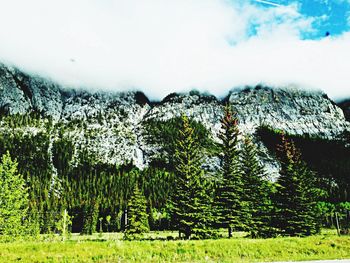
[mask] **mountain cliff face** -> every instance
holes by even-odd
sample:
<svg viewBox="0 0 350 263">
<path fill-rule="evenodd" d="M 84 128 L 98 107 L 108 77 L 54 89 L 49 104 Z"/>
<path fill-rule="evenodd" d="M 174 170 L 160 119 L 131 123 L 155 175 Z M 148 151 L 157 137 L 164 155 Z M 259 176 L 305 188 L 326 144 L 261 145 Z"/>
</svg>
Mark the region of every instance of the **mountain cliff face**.
<svg viewBox="0 0 350 263">
<path fill-rule="evenodd" d="M 241 134 L 253 134 L 260 125 L 268 125 L 274 128 L 284 130 L 288 133 L 298 135 L 308 134 L 334 139 L 346 130 L 350 130 L 350 123 L 346 121 L 343 111 L 322 92 L 303 91 L 297 88 L 273 89 L 266 87 L 258 87 L 233 90 L 225 99 L 220 100 L 213 96 L 194 92 L 186 94 L 170 94 L 160 102 L 154 103 L 150 102 L 145 95 L 139 92 L 112 93 L 102 92 L 92 92 L 64 88 L 48 80 L 35 76 L 30 76 L 14 68 L 0 64 L 0 109 L 2 113 L 11 114 L 24 114 L 32 112 L 38 112 L 43 116 L 52 118 L 56 128 L 51 137 L 54 141 L 60 136 L 68 137 L 74 144 L 74 150 L 76 155 L 83 149 L 95 156 L 99 161 L 116 164 L 121 164 L 127 161 L 132 161 L 140 168 L 147 166 L 155 152 L 154 145 L 150 145 L 146 140 L 144 123 L 152 120 L 165 121 L 185 113 L 204 125 L 211 133 L 215 141 L 220 127 L 220 119 L 223 113 L 224 104 L 229 102 L 237 113 L 240 123 Z M 278 164 L 256 137 L 257 142 L 262 150 L 262 159 L 272 173 L 277 173 Z M 1 122 L 0 131 L 5 133 L 7 128 Z M 36 126 L 31 132 L 45 128 Z M 65 127 L 63 135 L 59 131 L 59 127 Z"/>
</svg>

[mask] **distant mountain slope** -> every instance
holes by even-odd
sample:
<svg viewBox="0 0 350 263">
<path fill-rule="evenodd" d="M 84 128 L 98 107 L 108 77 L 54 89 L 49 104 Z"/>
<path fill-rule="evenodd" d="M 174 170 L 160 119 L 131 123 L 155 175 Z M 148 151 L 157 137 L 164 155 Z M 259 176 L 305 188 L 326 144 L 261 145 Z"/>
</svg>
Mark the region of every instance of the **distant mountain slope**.
<svg viewBox="0 0 350 263">
<path fill-rule="evenodd" d="M 79 91 L 63 87 L 43 78 L 30 76 L 14 68 L 0 64 L 0 109 L 3 114 L 24 114 L 34 112 L 39 113 L 43 118 L 51 117 L 55 123 L 55 127 L 50 138 L 54 141 L 60 136 L 64 136 L 73 142 L 75 155 L 84 150 L 100 161 L 115 164 L 120 164 L 131 161 L 139 167 L 147 166 L 152 159 L 156 148 L 148 143 L 146 136 L 145 123 L 154 120 L 165 121 L 185 113 L 204 125 L 211 133 L 215 141 L 220 124 L 224 104 L 230 102 L 238 116 L 242 133 L 253 133 L 259 126 L 266 125 L 278 129 L 282 129 L 291 134 L 300 135 L 306 134 L 319 136 L 323 138 L 335 139 L 346 130 L 350 130 L 350 123 L 346 121 L 343 111 L 322 92 L 303 91 L 296 88 L 283 88 L 273 89 L 261 86 L 234 90 L 222 101 L 213 96 L 194 92 L 183 94 L 171 94 L 158 103 L 151 103 L 142 92 L 130 92 L 120 93 Z M 272 172 L 276 173 L 278 165 L 261 143 L 262 157 Z M 0 132 L 9 132 L 5 126 L 0 125 Z M 29 128 L 28 132 L 36 131 Z M 36 129 L 46 129 L 40 127 Z"/>
</svg>

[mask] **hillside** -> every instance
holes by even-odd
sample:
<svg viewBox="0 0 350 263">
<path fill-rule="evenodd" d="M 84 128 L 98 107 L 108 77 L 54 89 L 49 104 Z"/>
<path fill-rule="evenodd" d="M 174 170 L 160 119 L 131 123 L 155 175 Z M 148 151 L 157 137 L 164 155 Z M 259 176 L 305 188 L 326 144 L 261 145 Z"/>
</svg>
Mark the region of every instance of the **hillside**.
<svg viewBox="0 0 350 263">
<path fill-rule="evenodd" d="M 131 161 L 140 168 L 145 167 L 152 160 L 156 145 L 148 143 L 147 137 L 146 122 L 157 121 L 167 121 L 184 113 L 192 117 L 210 131 L 214 141 L 220 126 L 219 122 L 224 104 L 230 102 L 237 113 L 240 123 L 240 127 L 243 134 L 248 133 L 253 134 L 257 127 L 263 125 L 283 130 L 292 135 L 306 135 L 319 136 L 323 138 L 334 139 L 350 127 L 350 123 L 346 121 L 343 111 L 322 92 L 303 91 L 294 87 L 284 88 L 272 88 L 260 86 L 253 88 L 246 88 L 233 90 L 222 100 L 210 95 L 193 92 L 185 94 L 171 94 L 158 103 L 150 102 L 145 95 L 139 92 L 114 93 L 100 92 L 91 92 L 64 88 L 44 78 L 30 76 L 14 68 L 0 65 L 0 106 L 1 112 L 9 114 L 21 114 L 38 113 L 42 118 L 51 118 L 56 125 L 64 128 L 63 136 L 68 138 L 73 142 L 76 155 L 78 149 L 85 149 L 101 161 L 113 164 L 120 164 Z M 59 133 L 53 132 L 51 139 L 56 140 Z M 271 160 L 266 151 L 265 161 Z M 6 128 L 2 125 L 2 131 L 6 133 Z"/>
<path fill-rule="evenodd" d="M 188 115 L 200 141 L 203 158 L 202 167 L 211 182 L 220 181 L 220 161 L 217 143 L 224 106 L 229 103 L 237 114 L 241 136 L 251 134 L 259 150 L 259 158 L 269 179 L 274 182 L 279 175 L 280 165 L 276 152 L 282 131 L 295 141 L 308 165 L 322 178 L 323 187 L 329 194 L 327 201 L 341 202 L 349 200 L 348 191 L 349 187 L 350 123 L 345 119 L 343 111 L 323 92 L 305 91 L 294 87 L 274 88 L 260 86 L 234 89 L 223 99 L 196 91 L 182 94 L 172 93 L 159 102 L 150 101 L 142 92 L 131 92 L 118 93 L 77 90 L 61 86 L 41 77 L 28 75 L 14 68 L 0 65 L 0 155 L 10 151 L 11 156 L 17 159 L 19 172 L 23 174 L 30 188 L 30 198 L 33 208 L 43 213 L 49 213 L 52 217 L 43 217 L 41 230 L 44 234 L 54 229 L 58 207 L 67 207 L 69 214 L 74 216 L 72 232 L 82 232 L 89 209 L 104 217 L 111 215 L 114 230 L 120 230 L 123 213 L 136 181 L 141 185 L 149 204 L 149 214 L 154 218 L 150 222 L 152 229 L 169 229 L 170 223 L 166 206 L 174 188 L 174 150 L 179 128 L 179 118 L 182 113 Z"/>
</svg>

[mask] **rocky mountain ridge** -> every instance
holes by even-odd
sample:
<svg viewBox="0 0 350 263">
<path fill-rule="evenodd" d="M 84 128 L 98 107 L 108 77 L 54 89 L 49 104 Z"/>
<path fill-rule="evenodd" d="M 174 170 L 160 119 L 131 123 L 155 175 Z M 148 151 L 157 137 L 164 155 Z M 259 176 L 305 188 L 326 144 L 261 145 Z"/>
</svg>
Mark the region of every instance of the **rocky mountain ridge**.
<svg viewBox="0 0 350 263">
<path fill-rule="evenodd" d="M 325 138 L 334 139 L 346 130 L 350 130 L 350 123 L 345 119 L 344 112 L 322 92 L 303 91 L 296 88 L 270 88 L 261 86 L 232 90 L 225 99 L 220 100 L 213 96 L 193 91 L 186 94 L 171 94 L 158 103 L 150 102 L 146 96 L 140 92 L 111 93 L 107 92 L 92 92 L 64 88 L 57 84 L 41 77 L 28 75 L 12 67 L 0 65 L 0 111 L 9 114 L 23 114 L 35 111 L 46 117 L 52 117 L 54 122 L 66 126 L 65 136 L 71 138 L 75 145 L 76 150 L 84 148 L 104 162 L 120 164 L 129 160 L 141 168 L 147 165 L 152 158 L 153 146 L 149 145 L 144 135 L 145 131 L 144 122 L 152 119 L 165 121 L 185 113 L 203 124 L 212 133 L 214 140 L 220 128 L 220 122 L 224 105 L 229 102 L 238 116 L 240 123 L 240 128 L 243 134 L 254 134 L 256 128 L 262 125 L 267 125 L 297 135 L 315 135 Z M 271 171 L 277 171 L 277 164 L 260 142 L 263 154 L 262 158 Z M 5 128 L 0 126 L 3 132 Z"/>
</svg>

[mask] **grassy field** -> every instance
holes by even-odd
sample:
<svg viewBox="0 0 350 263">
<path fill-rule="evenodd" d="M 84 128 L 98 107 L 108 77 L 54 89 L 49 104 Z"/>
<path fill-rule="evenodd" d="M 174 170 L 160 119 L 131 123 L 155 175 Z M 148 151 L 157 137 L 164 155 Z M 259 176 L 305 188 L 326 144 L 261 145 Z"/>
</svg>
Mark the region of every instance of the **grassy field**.
<svg viewBox="0 0 350 263">
<path fill-rule="evenodd" d="M 320 235 L 304 238 L 247 239 L 242 237 L 239 232 L 234 239 L 228 239 L 192 241 L 121 241 L 121 234 L 109 234 L 89 236 L 82 236 L 74 235 L 67 241 L 61 242 L 56 239 L 41 241 L 0 243 L 0 262 L 11 262 L 16 261 L 25 262 L 146 262 L 252 262 L 302 260 L 331 259 L 339 259 L 350 258 L 350 236 L 337 237 L 333 231 L 328 231 Z M 152 233 L 152 237 L 166 237 L 177 233 L 161 232 L 163 233 Z"/>
</svg>

